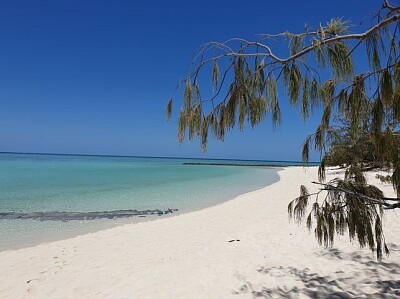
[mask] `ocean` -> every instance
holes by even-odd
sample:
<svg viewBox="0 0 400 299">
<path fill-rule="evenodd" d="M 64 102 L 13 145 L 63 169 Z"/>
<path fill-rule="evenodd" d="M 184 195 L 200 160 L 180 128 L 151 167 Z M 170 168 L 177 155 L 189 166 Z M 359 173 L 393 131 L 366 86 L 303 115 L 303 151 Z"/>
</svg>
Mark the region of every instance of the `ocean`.
<svg viewBox="0 0 400 299">
<path fill-rule="evenodd" d="M 183 163 L 224 163 L 249 164 L 249 161 L 135 157 L 90 156 L 69 155 L 23 154 L 0 153 L 0 213 L 4 215 L 0 219 L 0 250 L 19 248 L 38 244 L 42 242 L 61 239 L 121 224 L 165 217 L 161 212 L 173 209 L 173 214 L 197 210 L 218 204 L 244 193 L 264 187 L 279 180 L 277 173 L 278 167 L 189 165 Z M 147 213 L 127 218 L 113 218 L 114 213 L 119 210 L 134 210 Z M 44 217 L 33 217 L 26 219 L 15 219 L 22 215 L 41 211 L 52 216 L 50 221 Z M 104 212 L 103 218 L 89 220 L 84 216 L 99 212 Z M 63 212 L 80 212 L 76 219 L 65 219 Z M 251 164 L 271 164 L 282 165 L 283 162 L 251 161 Z M 6 212 L 10 219 L 3 219 Z M 149 215 L 152 211 L 156 211 L 153 215 Z"/>
</svg>

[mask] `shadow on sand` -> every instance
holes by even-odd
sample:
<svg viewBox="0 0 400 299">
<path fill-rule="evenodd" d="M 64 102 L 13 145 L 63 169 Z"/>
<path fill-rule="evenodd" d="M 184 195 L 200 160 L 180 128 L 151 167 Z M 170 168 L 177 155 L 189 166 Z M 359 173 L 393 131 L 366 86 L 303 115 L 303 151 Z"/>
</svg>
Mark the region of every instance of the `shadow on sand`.
<svg viewBox="0 0 400 299">
<path fill-rule="evenodd" d="M 271 288 L 264 286 L 256 288 L 251 282 L 247 282 L 243 285 L 234 294 L 240 294 L 247 293 L 255 298 L 302 298 L 306 297 L 311 298 L 339 298 L 343 299 L 352 298 L 400 298 L 400 264 L 396 262 L 379 261 L 363 256 L 358 252 L 346 255 L 336 249 L 331 249 L 318 252 L 315 258 L 337 259 L 346 262 L 346 270 L 333 271 L 330 275 L 325 276 L 315 272 L 307 268 L 301 269 L 293 267 L 261 267 L 257 271 L 262 274 L 268 275 L 270 280 L 275 282 L 279 281 L 279 285 Z M 390 244 L 393 251 L 400 251 L 400 247 L 394 244 Z M 287 281 L 291 280 L 291 285 Z"/>
</svg>

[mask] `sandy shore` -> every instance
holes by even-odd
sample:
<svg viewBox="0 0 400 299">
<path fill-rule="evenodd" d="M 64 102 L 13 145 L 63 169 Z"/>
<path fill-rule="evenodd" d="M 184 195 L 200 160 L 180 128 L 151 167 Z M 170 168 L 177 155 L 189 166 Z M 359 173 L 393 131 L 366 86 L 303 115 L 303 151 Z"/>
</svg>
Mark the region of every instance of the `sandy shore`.
<svg viewBox="0 0 400 299">
<path fill-rule="evenodd" d="M 376 261 L 370 250 L 360 250 L 357 243 L 351 244 L 346 237 L 337 238 L 334 248 L 328 250 L 319 247 L 311 232 L 288 221 L 287 205 L 290 200 L 298 195 L 300 183 L 311 187 L 310 182 L 317 178 L 317 169 L 293 167 L 279 171 L 280 181 L 262 189 L 241 196 L 217 206 L 173 217 L 142 223 L 126 225 L 69 239 L 13 251 L 0 252 L 0 298 L 230 298 L 250 298 L 254 297 L 277 298 L 324 298 L 329 294 L 337 296 L 332 298 L 394 298 L 400 296 L 400 213 L 388 212 L 385 221 L 386 226 L 385 235 L 392 255 L 380 262 Z M 391 186 L 382 186 L 387 196 L 394 195 Z"/>
</svg>

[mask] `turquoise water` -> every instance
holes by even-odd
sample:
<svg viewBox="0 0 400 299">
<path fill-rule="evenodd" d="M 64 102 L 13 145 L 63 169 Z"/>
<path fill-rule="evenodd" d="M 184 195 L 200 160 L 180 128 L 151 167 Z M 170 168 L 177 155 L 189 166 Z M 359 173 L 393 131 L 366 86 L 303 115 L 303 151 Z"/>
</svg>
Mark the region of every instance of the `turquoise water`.
<svg viewBox="0 0 400 299">
<path fill-rule="evenodd" d="M 94 211 L 109 211 L 123 209 L 147 210 L 175 208 L 182 212 L 199 209 L 220 203 L 241 194 L 266 186 L 278 180 L 277 168 L 188 165 L 181 164 L 185 162 L 225 162 L 218 160 L 207 160 L 158 158 L 87 156 L 24 154 L 0 154 L 0 212 L 40 212 L 63 211 L 87 212 Z M 57 239 L 130 221 L 139 221 L 137 217 L 126 220 L 96 220 L 74 221 L 0 220 L 1 249 L 33 244 L 43 241 Z M 146 217 L 154 219 L 158 216 Z M 238 164 L 242 161 L 232 161 Z"/>
</svg>

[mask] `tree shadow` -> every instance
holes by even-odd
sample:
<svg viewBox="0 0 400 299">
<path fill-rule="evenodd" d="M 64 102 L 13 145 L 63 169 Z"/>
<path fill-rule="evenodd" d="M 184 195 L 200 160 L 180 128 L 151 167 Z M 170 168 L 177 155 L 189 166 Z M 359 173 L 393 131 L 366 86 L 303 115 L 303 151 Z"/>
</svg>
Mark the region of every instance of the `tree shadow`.
<svg viewBox="0 0 400 299">
<path fill-rule="evenodd" d="M 352 253 L 347 255 L 336 249 L 330 249 L 316 253 L 316 258 L 321 257 L 331 259 L 335 259 L 344 260 L 349 263 L 354 264 L 354 271 L 333 271 L 328 275 L 322 275 L 308 268 L 300 269 L 293 267 L 262 267 L 256 270 L 262 274 L 268 275 L 270 280 L 275 282 L 279 281 L 279 286 L 269 287 L 264 285 L 257 288 L 250 282 L 246 282 L 234 293 L 238 294 L 249 293 L 255 298 L 297 298 L 301 297 L 316 298 L 336 298 L 340 299 L 355 298 L 400 298 L 400 264 L 395 262 L 377 261 L 364 256 L 357 252 Z"/>
</svg>

